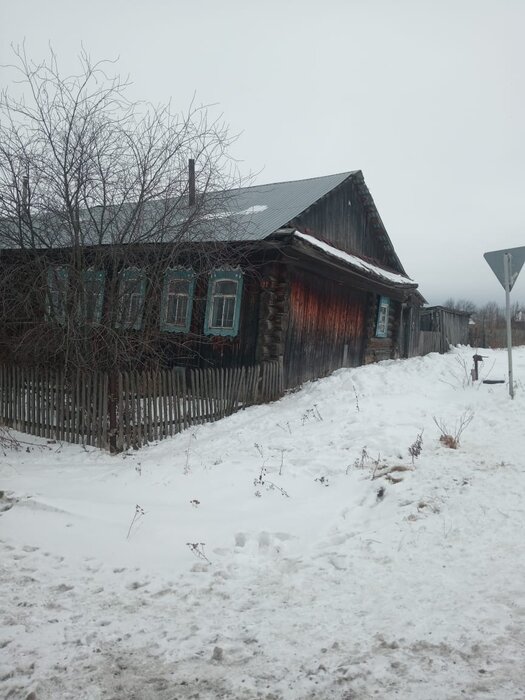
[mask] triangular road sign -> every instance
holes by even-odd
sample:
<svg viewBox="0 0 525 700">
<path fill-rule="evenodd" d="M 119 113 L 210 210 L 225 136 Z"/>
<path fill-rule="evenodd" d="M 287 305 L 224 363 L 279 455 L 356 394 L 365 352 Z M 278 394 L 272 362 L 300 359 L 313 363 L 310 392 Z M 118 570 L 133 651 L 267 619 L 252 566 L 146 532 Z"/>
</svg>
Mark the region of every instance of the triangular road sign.
<svg viewBox="0 0 525 700">
<path fill-rule="evenodd" d="M 506 253 L 510 254 L 510 281 L 509 291 L 511 290 L 518 277 L 523 265 L 525 261 L 525 247 L 511 248 L 484 253 L 484 257 L 503 287 L 505 288 L 505 274 L 504 257 Z"/>
</svg>

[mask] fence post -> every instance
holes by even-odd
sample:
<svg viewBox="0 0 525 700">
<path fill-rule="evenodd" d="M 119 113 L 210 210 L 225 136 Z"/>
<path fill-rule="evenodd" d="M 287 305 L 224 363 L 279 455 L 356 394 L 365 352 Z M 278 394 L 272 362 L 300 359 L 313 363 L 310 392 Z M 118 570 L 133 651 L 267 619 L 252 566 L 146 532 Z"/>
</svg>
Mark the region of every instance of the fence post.
<svg viewBox="0 0 525 700">
<path fill-rule="evenodd" d="M 112 373 L 109 378 L 108 406 L 109 422 L 109 432 L 108 439 L 109 445 L 109 451 L 113 454 L 117 453 L 117 432 L 118 428 L 117 423 L 117 405 L 118 383 L 118 379 L 116 373 Z"/>
</svg>

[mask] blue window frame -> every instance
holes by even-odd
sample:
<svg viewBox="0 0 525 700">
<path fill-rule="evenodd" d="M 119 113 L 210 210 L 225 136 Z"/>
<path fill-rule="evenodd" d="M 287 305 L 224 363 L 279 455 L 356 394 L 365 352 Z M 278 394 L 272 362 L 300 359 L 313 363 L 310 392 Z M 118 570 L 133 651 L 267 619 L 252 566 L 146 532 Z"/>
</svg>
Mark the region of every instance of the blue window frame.
<svg viewBox="0 0 525 700">
<path fill-rule="evenodd" d="M 47 280 L 47 288 L 46 313 L 49 319 L 60 324 L 64 324 L 66 316 L 67 293 L 68 285 L 68 272 L 67 268 L 60 266 L 53 266 L 48 269 Z"/>
<path fill-rule="evenodd" d="M 178 269 L 168 269 L 165 274 L 164 279 L 161 301 L 161 305 L 160 326 L 162 331 L 188 333 L 190 328 L 195 285 L 195 275 L 192 270 Z"/>
<path fill-rule="evenodd" d="M 119 288 L 119 304 L 118 317 L 116 325 L 118 328 L 140 330 L 142 326 L 142 322 L 146 290 L 146 276 L 143 270 L 136 268 L 127 268 L 120 273 Z"/>
<path fill-rule="evenodd" d="M 385 338 L 388 336 L 388 323 L 389 319 L 390 299 L 384 296 L 380 296 L 379 301 L 377 318 L 376 327 L 376 337 Z"/>
<path fill-rule="evenodd" d="M 239 329 L 240 311 L 242 295 L 243 278 L 240 270 L 220 269 L 212 272 L 209 279 L 207 303 L 204 330 L 206 335 L 225 336 L 237 336 Z"/>
<path fill-rule="evenodd" d="M 84 322 L 90 324 L 97 324 L 101 322 L 104 298 L 105 276 L 105 272 L 99 270 L 89 269 L 84 271 L 82 275 L 83 283 L 81 309 L 81 317 Z"/>
</svg>

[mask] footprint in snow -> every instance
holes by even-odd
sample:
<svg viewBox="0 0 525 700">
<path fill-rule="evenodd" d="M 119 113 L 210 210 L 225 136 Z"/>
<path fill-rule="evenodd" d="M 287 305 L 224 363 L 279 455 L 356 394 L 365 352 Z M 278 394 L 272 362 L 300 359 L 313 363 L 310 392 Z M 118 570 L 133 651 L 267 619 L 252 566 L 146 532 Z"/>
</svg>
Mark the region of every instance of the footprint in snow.
<svg viewBox="0 0 525 700">
<path fill-rule="evenodd" d="M 245 533 L 240 532 L 235 534 L 235 546 L 238 547 L 245 547 L 247 538 Z"/>
<path fill-rule="evenodd" d="M 258 540 L 259 548 L 261 549 L 265 549 L 269 547 L 271 543 L 271 538 L 270 533 L 266 532 L 267 531 L 262 531 L 259 535 Z"/>
<path fill-rule="evenodd" d="M 275 532 L 275 537 L 281 541 L 284 541 L 292 539 L 294 537 L 291 534 L 282 532 Z"/>
<path fill-rule="evenodd" d="M 137 590 L 146 586 L 149 584 L 149 581 L 143 582 L 134 581 L 125 587 L 129 590 Z"/>
</svg>

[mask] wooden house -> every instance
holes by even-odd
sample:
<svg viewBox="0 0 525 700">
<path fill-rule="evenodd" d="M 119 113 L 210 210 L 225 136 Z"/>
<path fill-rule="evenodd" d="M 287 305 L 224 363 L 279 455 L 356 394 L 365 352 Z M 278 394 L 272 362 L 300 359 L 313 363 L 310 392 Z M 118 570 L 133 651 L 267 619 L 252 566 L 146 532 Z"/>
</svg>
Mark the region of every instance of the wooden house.
<svg viewBox="0 0 525 700">
<path fill-rule="evenodd" d="M 203 217 L 201 236 L 192 240 L 174 263 L 150 275 L 150 264 L 170 245 L 169 241 L 133 247 L 133 256 L 110 256 L 102 265 L 94 253 L 103 246 L 92 245 L 85 253 L 86 267 L 82 274 L 85 296 L 81 312 L 85 326 L 95 327 L 103 321 L 130 338 L 146 327 L 156 330 L 147 343 L 164 365 L 202 368 L 247 366 L 277 360 L 283 371 L 284 386 L 290 388 L 343 367 L 416 354 L 420 329 L 414 321 L 423 299 L 401 265 L 360 170 L 322 177 L 241 188 L 227 193 L 222 210 Z M 23 322 L 26 338 L 34 309 L 59 327 L 67 306 L 67 294 L 71 280 L 61 262 L 63 250 L 47 251 L 47 291 Z M 0 344 L 0 361 L 11 362 L 21 360 L 20 324 L 12 323 Z M 219 253 L 216 266 L 202 265 L 199 251 L 213 244 Z M 130 358 L 134 366 L 147 366 L 148 355 L 141 351 L 141 358 Z M 119 287 L 118 310 L 111 302 L 110 287 Z M 47 353 L 59 364 L 62 351 L 58 345 Z M 42 348 L 27 348 L 25 363 L 31 363 L 30 350 L 42 357 Z M 8 265 L 9 251 L 3 251 L 2 262 Z"/>
<path fill-rule="evenodd" d="M 442 306 L 433 306 L 420 309 L 420 354 L 426 354 L 433 351 L 443 353 L 449 352 L 450 345 L 469 345 L 469 329 L 470 313 Z"/>
</svg>

